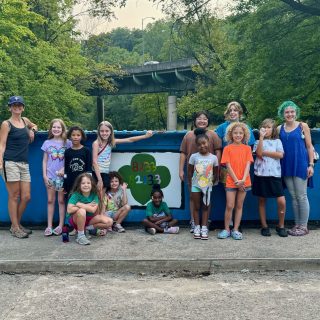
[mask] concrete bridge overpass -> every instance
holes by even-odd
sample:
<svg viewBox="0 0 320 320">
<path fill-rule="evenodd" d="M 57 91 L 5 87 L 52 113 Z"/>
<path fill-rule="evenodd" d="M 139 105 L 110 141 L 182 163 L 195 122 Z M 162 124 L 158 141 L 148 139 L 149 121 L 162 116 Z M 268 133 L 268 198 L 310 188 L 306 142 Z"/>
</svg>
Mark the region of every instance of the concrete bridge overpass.
<svg viewBox="0 0 320 320">
<path fill-rule="evenodd" d="M 198 65 L 197 60 L 191 58 L 168 62 L 144 64 L 146 65 L 125 68 L 122 75 L 108 75 L 116 88 L 116 91 L 109 91 L 99 88 L 94 88 L 88 93 L 93 96 L 97 96 L 97 101 L 98 123 L 104 119 L 104 103 L 103 96 L 108 95 L 144 94 L 151 93 L 168 92 L 167 130 L 172 130 L 176 129 L 177 116 L 176 115 L 176 103 L 177 95 L 182 95 L 189 91 L 194 91 L 195 89 L 196 74 L 193 69 L 194 66 Z"/>
</svg>

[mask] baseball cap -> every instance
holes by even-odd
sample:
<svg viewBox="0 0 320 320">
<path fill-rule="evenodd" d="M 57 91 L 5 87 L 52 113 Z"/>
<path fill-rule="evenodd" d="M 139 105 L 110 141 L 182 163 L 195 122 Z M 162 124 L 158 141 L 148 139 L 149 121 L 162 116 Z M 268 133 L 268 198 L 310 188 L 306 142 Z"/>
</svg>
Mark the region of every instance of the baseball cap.
<svg viewBox="0 0 320 320">
<path fill-rule="evenodd" d="M 20 96 L 11 96 L 8 101 L 8 104 L 9 106 L 15 103 L 19 104 L 17 103 L 19 103 L 23 105 L 24 107 L 25 105 L 23 98 Z"/>
</svg>

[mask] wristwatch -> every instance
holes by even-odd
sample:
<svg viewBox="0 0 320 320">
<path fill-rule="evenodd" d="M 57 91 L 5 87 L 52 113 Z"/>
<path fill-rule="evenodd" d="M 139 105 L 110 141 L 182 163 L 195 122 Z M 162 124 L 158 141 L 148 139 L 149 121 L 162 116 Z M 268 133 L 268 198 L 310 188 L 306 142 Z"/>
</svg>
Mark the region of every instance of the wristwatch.
<svg viewBox="0 0 320 320">
<path fill-rule="evenodd" d="M 315 168 L 314 167 L 314 163 L 309 163 L 309 167 Z"/>
</svg>

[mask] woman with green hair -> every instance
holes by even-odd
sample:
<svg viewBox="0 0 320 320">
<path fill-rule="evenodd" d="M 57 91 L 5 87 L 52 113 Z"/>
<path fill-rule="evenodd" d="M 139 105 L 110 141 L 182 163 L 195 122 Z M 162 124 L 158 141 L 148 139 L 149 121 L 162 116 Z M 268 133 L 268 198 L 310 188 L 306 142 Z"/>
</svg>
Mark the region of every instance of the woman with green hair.
<svg viewBox="0 0 320 320">
<path fill-rule="evenodd" d="M 287 232 L 293 236 L 303 236 L 309 233 L 308 228 L 308 223 L 310 207 L 307 195 L 307 189 L 308 179 L 312 177 L 314 173 L 314 165 L 313 148 L 309 126 L 308 127 L 307 123 L 296 121 L 300 114 L 300 109 L 293 101 L 285 101 L 278 107 L 278 116 L 284 121 L 283 125 L 278 126 L 279 137 L 282 142 L 284 150 L 284 156 L 281 162 L 281 169 L 284 180 L 292 199 L 292 205 L 294 214 L 295 226 Z"/>
</svg>

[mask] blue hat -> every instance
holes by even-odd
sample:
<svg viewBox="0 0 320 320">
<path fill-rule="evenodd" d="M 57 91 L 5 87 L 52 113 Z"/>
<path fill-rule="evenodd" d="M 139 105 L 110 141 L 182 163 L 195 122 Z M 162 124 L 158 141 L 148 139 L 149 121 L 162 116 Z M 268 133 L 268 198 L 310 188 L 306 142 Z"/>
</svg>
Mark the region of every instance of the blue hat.
<svg viewBox="0 0 320 320">
<path fill-rule="evenodd" d="M 11 96 L 8 101 L 8 104 L 9 106 L 15 103 L 17 103 L 18 105 L 18 103 L 23 105 L 24 107 L 25 105 L 23 98 L 20 96 Z"/>
</svg>

